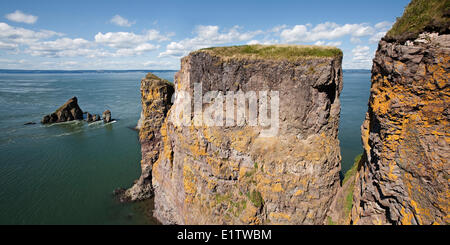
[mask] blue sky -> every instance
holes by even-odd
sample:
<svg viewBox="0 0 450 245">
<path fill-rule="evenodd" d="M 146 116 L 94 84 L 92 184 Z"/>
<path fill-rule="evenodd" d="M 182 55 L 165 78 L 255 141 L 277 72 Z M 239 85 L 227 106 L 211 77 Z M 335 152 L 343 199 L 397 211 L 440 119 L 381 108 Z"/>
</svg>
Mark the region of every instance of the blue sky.
<svg viewBox="0 0 450 245">
<path fill-rule="evenodd" d="M 191 51 L 204 47 L 246 44 L 275 44 L 279 43 L 328 45 L 340 47 L 344 53 L 343 68 L 371 68 L 371 62 L 379 40 L 394 22 L 396 17 L 400 17 L 409 0 L 347 1 L 316 0 L 312 1 L 266 1 L 262 0 L 194 1 L 117 1 L 112 0 L 96 1 L 24 1 L 0 1 L 0 69 L 179 69 L 179 59 Z"/>
</svg>

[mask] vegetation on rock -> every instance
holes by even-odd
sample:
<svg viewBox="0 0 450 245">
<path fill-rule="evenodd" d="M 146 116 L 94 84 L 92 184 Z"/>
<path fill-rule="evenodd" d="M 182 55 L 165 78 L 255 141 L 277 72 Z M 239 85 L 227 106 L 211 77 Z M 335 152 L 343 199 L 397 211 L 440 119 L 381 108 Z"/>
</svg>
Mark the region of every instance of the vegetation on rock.
<svg viewBox="0 0 450 245">
<path fill-rule="evenodd" d="M 386 35 L 385 40 L 403 42 L 407 40 L 411 40 L 417 38 L 420 33 L 425 32 L 449 33 L 450 13 L 450 0 L 412 0 L 406 8 L 402 17 L 398 19 L 390 31 Z"/>
<path fill-rule="evenodd" d="M 337 57 L 342 56 L 343 52 L 339 49 L 334 47 L 320 46 L 292 45 L 243 45 L 242 46 L 214 47 L 202 49 L 195 52 L 208 52 L 214 55 L 223 57 L 244 58 L 258 58 L 276 60 L 281 60 L 286 59 L 290 61 L 307 57 Z"/>
</svg>

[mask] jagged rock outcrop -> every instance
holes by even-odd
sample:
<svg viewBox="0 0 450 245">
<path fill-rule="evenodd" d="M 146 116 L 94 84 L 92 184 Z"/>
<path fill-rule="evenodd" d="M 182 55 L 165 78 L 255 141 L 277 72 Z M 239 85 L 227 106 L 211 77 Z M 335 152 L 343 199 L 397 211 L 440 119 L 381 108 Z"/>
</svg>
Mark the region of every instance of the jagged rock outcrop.
<svg viewBox="0 0 450 245">
<path fill-rule="evenodd" d="M 164 224 L 323 224 L 333 197 L 339 188 L 340 150 L 337 136 L 340 111 L 339 95 L 342 89 L 342 52 L 334 48 L 294 46 L 272 46 L 252 45 L 206 49 L 194 52 L 182 59 L 181 69 L 175 76 L 176 99 L 168 114 L 159 134 L 154 131 L 160 124 L 164 113 L 158 113 L 152 130 L 142 130 L 150 125 L 145 120 L 140 134 L 143 152 L 142 166 L 144 179 L 148 176 L 152 165 L 152 183 L 155 195 L 155 216 Z M 228 124 L 224 118 L 220 119 L 220 112 L 224 112 L 225 105 L 243 105 L 237 100 L 224 101 L 230 92 L 246 94 L 246 118 L 237 125 Z M 260 106 L 265 104 L 269 108 L 270 127 L 274 126 L 276 133 L 266 135 L 268 126 L 259 123 L 263 115 L 260 109 L 257 122 L 250 120 L 250 109 L 254 102 Z M 186 106 L 187 94 L 194 99 L 202 96 L 200 117 L 196 116 L 196 106 Z M 222 126 L 205 126 L 205 120 L 213 118 L 218 122 L 223 122 Z M 183 123 L 178 122 L 186 115 L 187 108 L 192 108 L 194 116 L 188 115 Z M 144 110 L 146 120 L 153 120 L 152 115 Z M 141 89 L 147 89 L 151 84 L 143 83 Z M 233 111 L 234 119 L 238 118 L 238 111 Z M 155 150 L 162 147 L 159 157 Z M 272 103 L 276 104 L 278 98 L 279 106 L 273 108 Z M 201 89 L 196 88 L 196 83 L 201 83 Z M 162 137 L 162 146 L 157 142 Z M 143 95 L 143 105 L 147 99 Z"/>
<path fill-rule="evenodd" d="M 100 121 L 100 116 L 96 114 L 91 114 L 88 112 L 86 112 L 86 121 L 89 123 L 93 122 Z"/>
<path fill-rule="evenodd" d="M 109 110 L 105 110 L 102 115 L 103 121 L 104 123 L 108 123 L 112 121 L 111 115 L 111 111 Z"/>
<path fill-rule="evenodd" d="M 141 97 L 142 107 L 141 120 L 140 118 L 141 125 L 139 129 L 139 137 L 141 145 L 142 158 L 141 163 L 141 169 L 142 173 L 140 177 L 133 186 L 124 192 L 120 193 L 121 195 L 120 199 L 123 201 L 127 200 L 132 201 L 142 200 L 153 196 L 152 179 L 152 171 L 153 163 L 158 159 L 162 144 L 162 139 L 160 131 L 161 127 L 172 104 L 171 100 L 174 92 L 173 84 L 165 80 L 159 78 L 152 73 L 148 73 L 145 78 L 141 80 Z"/>
<path fill-rule="evenodd" d="M 78 103 L 77 97 L 73 97 L 55 111 L 55 112 L 48 115 L 44 116 L 41 122 L 43 124 L 56 123 L 69 121 L 76 120 L 83 120 L 83 112 L 78 105 L 77 101 Z"/>
<path fill-rule="evenodd" d="M 398 40 L 390 38 L 380 41 L 373 63 L 371 92 L 366 119 L 361 129 L 364 152 L 356 179 L 352 217 L 353 224 L 449 224 L 450 199 L 449 195 L 450 155 L 450 85 L 449 81 L 450 59 L 450 35 L 444 33 L 421 33 L 416 40 Z M 437 1 L 413 1 L 406 10 L 405 15 L 412 7 L 423 6 Z M 399 28 L 397 23 L 394 28 Z"/>
</svg>

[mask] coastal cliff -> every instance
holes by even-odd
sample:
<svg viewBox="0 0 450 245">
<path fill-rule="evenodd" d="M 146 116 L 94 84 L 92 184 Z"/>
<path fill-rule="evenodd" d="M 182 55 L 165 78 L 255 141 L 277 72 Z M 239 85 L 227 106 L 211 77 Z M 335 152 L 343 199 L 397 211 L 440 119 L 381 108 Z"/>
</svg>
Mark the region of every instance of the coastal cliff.
<svg viewBox="0 0 450 245">
<path fill-rule="evenodd" d="M 152 171 L 153 163 L 158 159 L 160 150 L 162 149 L 162 139 L 160 131 L 166 116 L 172 104 L 171 100 L 174 92 L 173 84 L 156 76 L 149 72 L 141 82 L 141 97 L 142 109 L 138 127 L 139 131 L 139 138 L 141 145 L 141 152 L 142 156 L 141 161 L 141 176 L 132 187 L 125 191 L 121 197 L 124 200 L 136 201 L 145 199 L 153 196 L 152 179 Z"/>
<path fill-rule="evenodd" d="M 368 111 L 361 129 L 364 152 L 355 177 L 355 186 L 351 219 L 353 224 L 449 224 L 449 199 L 450 119 L 450 88 L 449 84 L 450 54 L 449 16 L 448 1 L 434 1 L 413 0 L 406 9 L 404 14 L 380 42 L 373 62 L 371 91 Z"/>
<path fill-rule="evenodd" d="M 340 111 L 339 95 L 342 89 L 342 52 L 335 48 L 299 46 L 274 46 L 253 45 L 205 49 L 194 52 L 182 59 L 181 69 L 175 76 L 175 100 L 161 128 L 162 144 L 158 159 L 154 162 L 151 173 L 155 199 L 154 215 L 164 224 L 321 224 L 325 221 L 332 199 L 339 187 L 340 155 L 339 141 L 337 137 Z M 218 118 L 217 113 L 224 112 L 224 107 L 240 104 L 238 100 L 227 100 L 231 93 L 245 94 L 246 118 L 238 122 L 236 110 L 229 112 L 235 120 Z M 186 108 L 186 100 L 189 95 L 196 100 L 200 95 L 200 118 L 194 104 L 194 117 L 185 113 L 192 108 L 190 102 Z M 206 115 L 212 112 L 219 125 L 205 126 Z M 255 103 L 259 105 L 258 120 L 249 119 L 251 108 Z M 262 124 L 261 108 L 270 107 L 267 116 L 272 124 Z M 142 166 L 149 165 L 154 159 L 143 158 Z M 141 142 L 148 137 L 143 135 L 141 130 Z M 143 155 L 148 146 L 142 145 Z M 185 119 L 181 125 L 178 121 L 181 117 Z"/>
</svg>

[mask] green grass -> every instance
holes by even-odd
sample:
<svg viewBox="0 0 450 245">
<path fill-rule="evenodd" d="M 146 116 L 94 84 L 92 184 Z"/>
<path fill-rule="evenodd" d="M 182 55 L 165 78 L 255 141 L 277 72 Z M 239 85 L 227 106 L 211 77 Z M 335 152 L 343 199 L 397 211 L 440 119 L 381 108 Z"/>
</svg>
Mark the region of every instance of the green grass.
<svg viewBox="0 0 450 245">
<path fill-rule="evenodd" d="M 344 178 L 342 182 L 342 185 L 344 185 L 346 181 L 348 181 L 351 177 L 355 175 L 359 164 L 359 162 L 362 156 L 362 154 L 359 154 L 359 155 L 355 157 L 353 166 L 346 172 Z"/>
<path fill-rule="evenodd" d="M 449 28 L 450 19 L 447 15 L 450 11 L 450 0 L 412 0 L 408 6 L 406 7 L 402 17 L 398 18 L 391 30 L 387 33 L 386 38 L 389 40 L 396 40 L 405 41 L 408 39 L 415 39 L 421 33 L 425 31 L 436 31 L 438 32 Z"/>
<path fill-rule="evenodd" d="M 354 183 L 352 183 L 346 196 L 345 201 L 344 208 L 346 216 L 350 215 L 351 210 L 353 205 L 353 199 Z"/>
<path fill-rule="evenodd" d="M 214 55 L 231 58 L 257 58 L 277 60 L 295 60 L 307 57 L 335 57 L 342 56 L 343 52 L 339 49 L 334 47 L 316 46 L 288 45 L 245 45 L 241 46 L 215 47 L 202 49 L 195 52 L 208 52 Z"/>
</svg>

